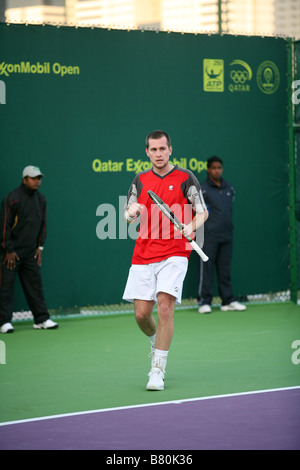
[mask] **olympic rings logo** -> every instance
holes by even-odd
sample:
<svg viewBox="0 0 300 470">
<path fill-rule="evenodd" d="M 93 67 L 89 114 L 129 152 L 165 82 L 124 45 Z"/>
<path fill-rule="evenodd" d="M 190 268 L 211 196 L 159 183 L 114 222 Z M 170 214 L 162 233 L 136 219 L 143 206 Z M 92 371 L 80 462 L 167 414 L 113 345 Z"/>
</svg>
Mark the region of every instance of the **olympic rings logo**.
<svg viewBox="0 0 300 470">
<path fill-rule="evenodd" d="M 252 70 L 248 64 L 242 60 L 236 59 L 237 60 L 233 60 L 230 64 L 230 66 L 237 65 L 242 67 L 242 70 L 238 70 L 234 69 L 230 72 L 230 77 L 236 85 L 237 84 L 244 84 L 252 79 Z"/>
<path fill-rule="evenodd" d="M 248 79 L 249 81 L 249 75 L 248 71 L 244 70 L 232 70 L 230 73 L 230 77 L 233 81 L 236 84 L 241 83 L 239 84 L 244 84 Z"/>
</svg>

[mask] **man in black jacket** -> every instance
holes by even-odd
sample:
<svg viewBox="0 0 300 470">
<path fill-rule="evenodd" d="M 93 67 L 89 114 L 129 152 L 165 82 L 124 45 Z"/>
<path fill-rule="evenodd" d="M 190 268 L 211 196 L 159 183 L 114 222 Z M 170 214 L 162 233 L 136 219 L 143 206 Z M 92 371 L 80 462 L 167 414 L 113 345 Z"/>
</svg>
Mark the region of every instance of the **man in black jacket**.
<svg viewBox="0 0 300 470">
<path fill-rule="evenodd" d="M 2 203 L 0 218 L 0 249 L 1 253 L 0 272 L 0 333 L 12 333 L 14 329 L 11 323 L 13 313 L 14 295 L 14 285 L 17 272 L 27 301 L 34 318 L 34 329 L 55 329 L 59 325 L 52 321 L 46 306 L 43 291 L 40 267 L 46 234 L 46 201 L 44 196 L 38 192 L 43 175 L 38 167 L 28 166 L 23 171 L 23 182 L 18 188 L 6 195 Z"/>
<path fill-rule="evenodd" d="M 233 235 L 232 209 L 235 192 L 231 184 L 226 181 L 222 178 L 223 168 L 223 162 L 219 157 L 213 156 L 207 160 L 207 179 L 201 185 L 203 196 L 209 213 L 209 217 L 204 226 L 204 245 L 203 250 L 210 259 L 204 264 L 200 259 L 200 277 L 198 297 L 199 303 L 199 313 L 210 313 L 213 294 L 214 267 L 216 268 L 219 292 L 222 302 L 221 311 L 236 310 L 241 311 L 247 309 L 244 305 L 236 301 L 233 294 L 230 271 L 232 255 Z"/>
</svg>

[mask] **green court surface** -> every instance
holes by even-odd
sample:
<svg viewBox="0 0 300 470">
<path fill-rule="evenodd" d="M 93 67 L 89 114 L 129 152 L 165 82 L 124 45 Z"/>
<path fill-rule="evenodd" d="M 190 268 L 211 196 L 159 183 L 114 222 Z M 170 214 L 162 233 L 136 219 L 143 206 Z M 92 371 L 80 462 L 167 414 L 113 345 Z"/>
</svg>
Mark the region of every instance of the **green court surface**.
<svg viewBox="0 0 300 470">
<path fill-rule="evenodd" d="M 246 312 L 222 312 L 216 307 L 211 315 L 199 315 L 196 309 L 175 310 L 175 332 L 169 355 L 165 383 L 165 390 L 161 392 L 146 392 L 147 375 L 150 369 L 150 343 L 137 327 L 133 314 L 58 319 L 60 329 L 48 331 L 37 331 L 32 329 L 32 322 L 15 322 L 15 333 L 0 336 L 6 347 L 6 364 L 0 364 L 0 385 L 1 395 L 0 422 L 4 422 L 30 418 L 99 409 L 176 400 L 232 393 L 296 386 L 300 385 L 300 364 L 293 363 L 292 354 L 296 351 L 292 347 L 293 342 L 300 339 L 300 307 L 289 302 L 256 305 L 248 304 Z"/>
</svg>

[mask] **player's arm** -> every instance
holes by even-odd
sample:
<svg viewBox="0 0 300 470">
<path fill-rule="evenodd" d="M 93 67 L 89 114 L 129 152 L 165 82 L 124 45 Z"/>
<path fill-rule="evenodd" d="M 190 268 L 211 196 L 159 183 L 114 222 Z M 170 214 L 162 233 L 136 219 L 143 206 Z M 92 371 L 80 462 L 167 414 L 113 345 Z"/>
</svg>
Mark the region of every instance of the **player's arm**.
<svg viewBox="0 0 300 470">
<path fill-rule="evenodd" d="M 138 203 L 139 185 L 139 181 L 137 176 L 136 176 L 133 181 L 130 187 L 128 194 L 127 202 L 125 208 L 124 216 L 127 223 L 132 223 L 136 221 L 142 209 L 142 206 Z"/>
<path fill-rule="evenodd" d="M 189 178 L 189 186 L 187 192 L 187 198 L 191 204 L 195 215 L 190 223 L 184 226 L 184 228 L 182 232 L 184 236 L 189 236 L 203 225 L 208 218 L 209 214 L 204 200 L 200 184 L 193 174 L 190 180 Z"/>
<path fill-rule="evenodd" d="M 204 211 L 200 213 L 196 213 L 194 217 L 190 223 L 186 225 L 183 224 L 184 226 L 182 233 L 185 236 L 189 236 L 198 229 L 204 224 L 208 217 L 208 212 L 206 208 Z"/>
</svg>

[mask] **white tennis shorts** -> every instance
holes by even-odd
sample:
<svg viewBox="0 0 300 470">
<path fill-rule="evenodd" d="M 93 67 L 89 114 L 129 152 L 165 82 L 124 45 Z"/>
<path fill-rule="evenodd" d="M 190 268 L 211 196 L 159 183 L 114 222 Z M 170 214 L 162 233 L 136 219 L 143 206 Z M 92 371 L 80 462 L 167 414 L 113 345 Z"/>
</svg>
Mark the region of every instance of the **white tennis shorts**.
<svg viewBox="0 0 300 470">
<path fill-rule="evenodd" d="M 152 301 L 157 302 L 157 294 L 160 292 L 168 293 L 176 298 L 175 304 L 180 304 L 181 302 L 183 283 L 188 267 L 188 260 L 186 257 L 174 256 L 162 261 L 145 265 L 133 265 L 130 267 L 129 274 L 123 297 L 123 299 L 129 302 L 134 302 L 135 299 Z"/>
</svg>

